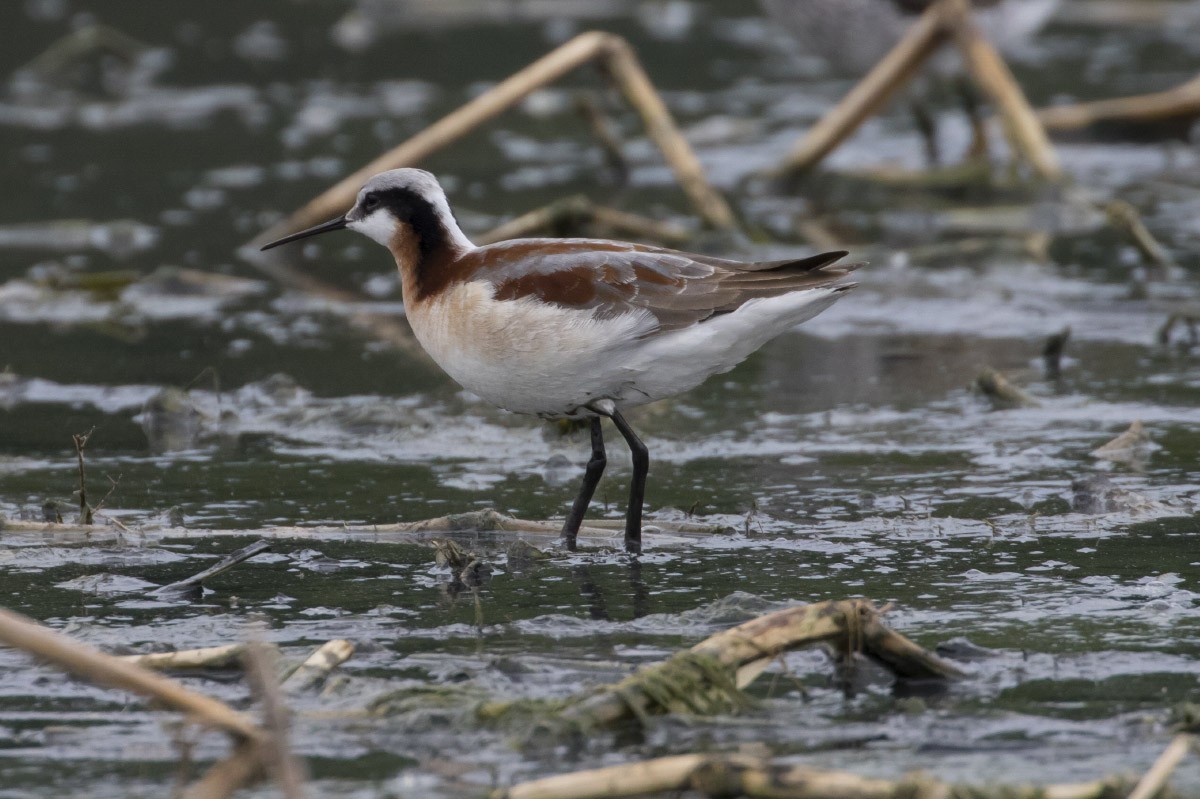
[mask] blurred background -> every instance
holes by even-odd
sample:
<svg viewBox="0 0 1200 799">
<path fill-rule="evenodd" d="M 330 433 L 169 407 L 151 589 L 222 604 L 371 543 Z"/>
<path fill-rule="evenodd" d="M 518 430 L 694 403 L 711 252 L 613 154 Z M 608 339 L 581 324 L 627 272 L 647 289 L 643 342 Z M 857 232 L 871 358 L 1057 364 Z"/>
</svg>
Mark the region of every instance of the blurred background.
<svg viewBox="0 0 1200 799">
<path fill-rule="evenodd" d="M 748 720 L 722 725 L 666 723 L 626 750 L 632 756 L 772 740 L 780 752 L 818 764 L 892 774 L 923 766 L 947 777 L 1020 774 L 1055 781 L 1144 768 L 1160 747 L 1167 708 L 1197 693 L 1196 501 L 1200 486 L 1200 364 L 1196 349 L 1200 175 L 1195 118 L 1183 113 L 1156 125 L 1105 124 L 1051 137 L 1068 178 L 1051 185 L 1016 167 L 985 101 L 991 160 L 960 165 L 973 140 L 951 57 L 875 117 L 802 180 L 785 186 L 764 177 L 884 50 L 878 25 L 835 16 L 836 45 L 818 53 L 817 20 L 785 2 L 272 0 L 238 4 L 24 0 L 5 6 L 0 46 L 0 514 L 14 520 L 76 519 L 74 434 L 87 432 L 89 494 L 131 531 L 93 539 L 0 533 L 3 603 L 108 647 L 200 646 L 239 639 L 250 614 L 266 614 L 271 641 L 298 648 L 339 634 L 363 645 L 337 698 L 300 700 L 301 711 L 358 707 L 397 680 L 479 684 L 518 695 L 563 692 L 596 674 L 614 674 L 772 604 L 860 595 L 899 603 L 890 622 L 929 646 L 962 635 L 993 651 L 967 686 L 934 701 L 904 704 L 883 681 L 848 699 L 817 678 L 776 691 Z M 651 443 L 650 517 L 709 521 L 735 530 L 682 550 L 660 549 L 633 566 L 620 555 L 588 553 L 521 573 L 497 553 L 479 625 L 474 606 L 448 601 L 427 548 L 322 538 L 279 545 L 195 606 L 147 602 L 131 582 L 177 580 L 267 525 L 367 526 L 489 507 L 527 519 L 563 514 L 588 455 L 582 435 L 499 412 L 461 391 L 406 339 L 398 280 L 388 254 L 359 236 L 323 236 L 271 270 L 238 254 L 245 243 L 338 180 L 579 33 L 596 28 L 625 36 L 740 225 L 736 233 L 705 231 L 636 114 L 593 66 L 584 66 L 419 164 L 438 175 L 468 236 L 573 194 L 670 225 L 671 245 L 745 259 L 780 258 L 838 246 L 867 262 L 860 290 L 690 395 L 640 410 L 633 422 Z M 119 776 L 95 795 L 162 795 L 177 753 L 147 713 L 100 721 L 113 697 L 52 679 L 12 652 L 0 652 L 0 798 L 42 795 Z M 1168 90 L 1200 74 L 1200 4 L 1190 0 L 1061 0 L 1042 26 L 1000 47 L 1033 107 Z M 474 795 L 495 781 L 563 770 L 562 757 L 523 754 L 423 710 L 420 718 L 302 723 L 296 735 L 327 795 Z M 620 517 L 626 495 L 627 455 L 615 446 L 594 514 Z M 940 166 L 932 172 L 914 104 L 934 127 Z M 1002 371 L 1017 393 L 977 387 L 986 368 Z M 1140 420 L 1143 432 L 1098 457 L 1093 452 Z M 1042 359 L 1048 339 L 1071 328 L 1061 358 Z M 603 763 L 610 743 L 596 742 L 574 765 Z M 563 224 L 549 232 L 632 235 Z M 799 655 L 792 668 L 823 671 L 820 658 Z M 520 655 L 528 674 L 496 663 Z M 1200 786 L 1195 765 L 1179 779 Z M 238 686 L 201 687 L 236 697 Z"/>
</svg>

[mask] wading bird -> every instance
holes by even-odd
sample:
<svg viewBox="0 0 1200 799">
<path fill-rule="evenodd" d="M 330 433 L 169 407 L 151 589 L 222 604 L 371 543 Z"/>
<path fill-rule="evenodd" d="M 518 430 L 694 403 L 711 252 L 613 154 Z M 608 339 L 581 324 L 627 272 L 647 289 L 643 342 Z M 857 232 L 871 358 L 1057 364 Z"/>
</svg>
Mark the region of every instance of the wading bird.
<svg viewBox="0 0 1200 799">
<path fill-rule="evenodd" d="M 640 553 L 642 508 L 649 461 L 648 450 L 625 419 L 621 410 L 687 391 L 714 374 L 728 371 L 772 338 L 826 309 L 853 285 L 843 278 L 861 264 L 834 265 L 846 252 L 832 252 L 801 259 L 745 263 L 606 239 L 517 239 L 476 248 L 457 225 L 442 187 L 429 172 L 405 167 L 370 177 L 347 214 L 267 244 L 264 249 L 343 228 L 359 232 L 390 249 L 399 269 L 407 317 L 417 340 L 450 377 L 483 399 L 510 411 L 550 419 L 589 419 L 592 451 L 581 487 L 561 531 L 567 547 L 574 549 L 578 531 L 606 464 L 600 417 L 610 418 L 632 452 L 633 472 L 624 538 L 627 551 Z"/>
</svg>

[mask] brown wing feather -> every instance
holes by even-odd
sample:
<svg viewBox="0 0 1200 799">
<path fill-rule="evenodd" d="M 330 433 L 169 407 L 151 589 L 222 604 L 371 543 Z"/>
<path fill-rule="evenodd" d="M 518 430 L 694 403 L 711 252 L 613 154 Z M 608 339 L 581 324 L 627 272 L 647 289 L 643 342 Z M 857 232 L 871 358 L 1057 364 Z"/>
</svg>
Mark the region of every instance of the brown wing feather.
<svg viewBox="0 0 1200 799">
<path fill-rule="evenodd" d="M 599 317 L 606 318 L 638 311 L 649 311 L 657 319 L 659 332 L 689 327 L 717 314 L 733 311 L 752 299 L 777 296 L 794 291 L 826 287 L 851 288 L 843 279 L 862 264 L 835 264 L 846 252 L 829 252 L 801 259 L 747 263 L 629 243 L 582 239 L 528 239 L 504 242 L 477 249 L 463 256 L 452 267 L 460 280 L 484 280 L 494 285 L 496 299 L 513 300 L 529 297 L 568 308 L 591 309 Z"/>
</svg>

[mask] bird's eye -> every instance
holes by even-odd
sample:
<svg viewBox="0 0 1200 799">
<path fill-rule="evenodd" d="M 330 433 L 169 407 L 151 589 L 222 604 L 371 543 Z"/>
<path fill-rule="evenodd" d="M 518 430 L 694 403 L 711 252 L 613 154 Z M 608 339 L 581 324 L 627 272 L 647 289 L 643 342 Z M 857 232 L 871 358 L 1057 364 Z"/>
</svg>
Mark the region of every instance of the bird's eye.
<svg viewBox="0 0 1200 799">
<path fill-rule="evenodd" d="M 378 207 L 380 203 L 380 199 L 378 195 L 374 193 L 369 193 L 364 197 L 363 204 L 364 209 L 369 211 Z"/>
</svg>

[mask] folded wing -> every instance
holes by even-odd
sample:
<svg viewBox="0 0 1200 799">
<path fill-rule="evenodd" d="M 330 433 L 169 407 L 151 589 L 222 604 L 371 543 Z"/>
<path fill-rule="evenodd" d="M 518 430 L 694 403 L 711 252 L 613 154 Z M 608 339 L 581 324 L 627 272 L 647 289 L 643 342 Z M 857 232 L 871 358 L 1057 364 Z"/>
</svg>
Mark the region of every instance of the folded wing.
<svg viewBox="0 0 1200 799">
<path fill-rule="evenodd" d="M 844 279 L 862 264 L 836 264 L 847 252 L 829 252 L 801 259 L 745 263 L 660 248 L 602 240 L 574 239 L 529 239 L 504 242 L 475 250 L 467 257 L 472 259 L 469 279 L 491 282 L 498 300 L 530 298 L 572 309 L 591 310 L 596 317 L 607 318 L 634 312 L 649 312 L 658 322 L 657 333 L 690 327 L 717 315 L 732 312 L 751 300 L 818 288 L 848 289 L 854 285 Z"/>
</svg>

